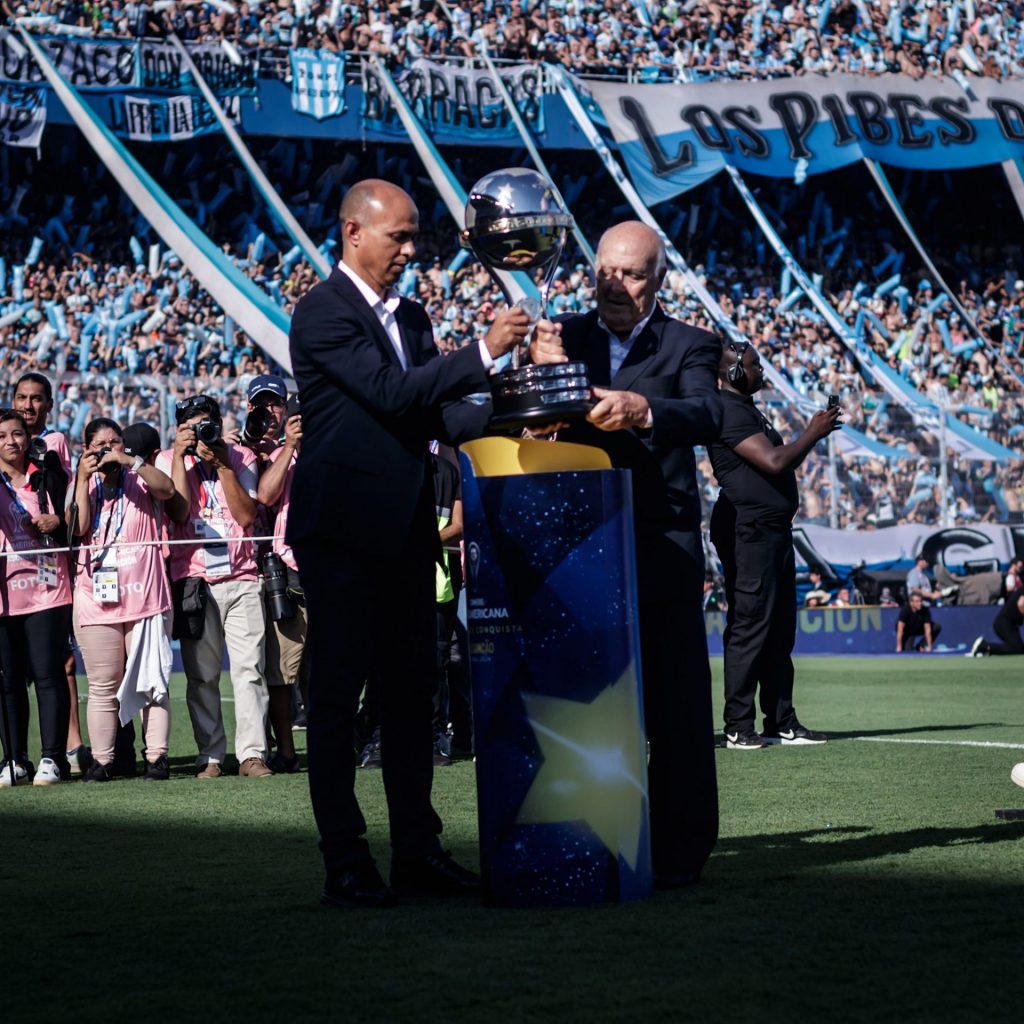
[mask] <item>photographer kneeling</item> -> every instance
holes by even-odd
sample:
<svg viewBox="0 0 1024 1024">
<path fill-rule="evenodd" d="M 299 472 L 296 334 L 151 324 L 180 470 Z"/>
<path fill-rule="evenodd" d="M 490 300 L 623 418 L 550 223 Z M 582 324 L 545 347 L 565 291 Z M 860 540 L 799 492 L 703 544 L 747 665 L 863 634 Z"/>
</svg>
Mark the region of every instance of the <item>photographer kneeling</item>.
<svg viewBox="0 0 1024 1024">
<path fill-rule="evenodd" d="M 171 540 L 198 540 L 206 543 L 171 545 L 171 573 L 175 612 L 175 635 L 179 638 L 187 681 L 187 704 L 198 749 L 198 779 L 220 778 L 226 754 L 226 739 L 220 699 L 221 666 L 226 645 L 235 705 L 235 750 L 242 777 L 265 777 L 272 774 L 266 764 L 266 728 L 269 698 L 264 674 L 265 650 L 265 622 L 261 586 L 250 540 L 256 515 L 257 472 L 255 456 L 245 448 L 226 445 L 221 436 L 221 412 L 215 400 L 206 394 L 180 400 L 176 406 L 177 432 L 172 450 L 161 452 L 157 464 L 171 475 L 176 493 L 166 508 L 173 525 Z"/>
</svg>

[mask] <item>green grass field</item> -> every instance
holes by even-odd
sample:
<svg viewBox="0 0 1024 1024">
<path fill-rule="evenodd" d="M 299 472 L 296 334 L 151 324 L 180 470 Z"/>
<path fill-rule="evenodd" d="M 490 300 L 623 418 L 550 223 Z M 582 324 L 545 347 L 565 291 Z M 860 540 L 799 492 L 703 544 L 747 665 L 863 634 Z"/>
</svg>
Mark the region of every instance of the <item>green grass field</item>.
<svg viewBox="0 0 1024 1024">
<path fill-rule="evenodd" d="M 918 658 L 869 660 L 805 659 L 798 662 L 797 705 L 803 722 L 834 736 L 827 746 L 718 753 L 722 838 L 699 886 L 641 903 L 554 911 L 499 911 L 464 902 L 419 901 L 388 912 L 341 912 L 320 908 L 316 899 L 322 879 L 304 776 L 194 781 L 192 738 L 177 679 L 171 782 L 0 790 L 0 1008 L 2 1022 L 231 1020 L 454 1021 L 639 1020 L 1020 1021 L 1024 1013 L 1024 822 L 997 822 L 995 808 L 1024 807 L 1024 793 L 1009 781 L 1010 766 L 1024 758 L 1024 662 L 1020 659 Z M 473 766 L 463 761 L 436 773 L 436 804 L 446 823 L 445 843 L 468 865 L 477 861 Z M 373 844 L 386 867 L 386 821 L 379 773 L 361 772 L 357 781 Z M 955 745 L 963 742 L 1016 744 L 1018 748 Z M 869 742 L 860 738 L 931 741 L 927 743 Z"/>
</svg>

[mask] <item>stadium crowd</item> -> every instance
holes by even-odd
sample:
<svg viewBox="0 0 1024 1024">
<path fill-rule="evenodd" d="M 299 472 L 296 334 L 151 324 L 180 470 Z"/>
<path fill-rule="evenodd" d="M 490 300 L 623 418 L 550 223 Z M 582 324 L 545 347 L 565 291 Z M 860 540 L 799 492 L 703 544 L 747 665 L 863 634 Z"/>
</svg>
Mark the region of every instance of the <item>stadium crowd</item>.
<svg viewBox="0 0 1024 1024">
<path fill-rule="evenodd" d="M 203 392 L 217 395 L 228 418 L 237 414 L 251 378 L 276 369 L 165 248 L 148 252 L 156 237 L 104 174 L 79 166 L 77 195 L 66 192 L 67 175 L 80 157 L 73 146 L 53 144 L 39 162 L 25 155 L 20 173 L 9 171 L 0 255 L 0 379 L 5 385 L 32 368 L 53 374 L 59 383 L 55 421 L 75 439 L 91 415 L 106 415 L 126 425 L 142 418 L 168 428 L 177 398 Z M 983 337 L 973 338 L 956 309 L 914 260 L 879 200 L 858 202 L 860 184 L 828 177 L 800 189 L 787 182 L 762 181 L 758 196 L 808 271 L 821 274 L 822 286 L 861 344 L 867 344 L 901 378 L 1003 444 L 1012 446 L 1024 427 L 1024 268 L 1017 247 L 987 242 L 991 219 L 1016 215 L 1003 206 L 985 216 L 956 204 L 955 192 L 934 188 L 922 216 L 925 239 Z M 841 396 L 846 422 L 886 445 L 907 449 L 913 459 L 840 460 L 837 521 L 851 527 L 863 522 L 934 522 L 938 511 L 938 437 L 870 381 L 857 348 L 838 339 L 803 295 L 793 295 L 779 264 L 728 189 L 712 182 L 678 202 L 655 210 L 712 294 L 772 363 L 813 406 L 831 392 Z M 261 151 L 292 207 L 332 252 L 336 209 L 346 176 L 378 172 L 407 182 L 426 212 L 416 263 L 398 286 L 428 307 L 442 352 L 461 347 L 485 333 L 502 296 L 486 273 L 457 246 L 455 224 L 406 154 L 380 149 L 359 161 L 342 147 L 323 158 L 306 144 L 282 141 Z M 219 149 L 209 144 L 182 155 L 160 151 L 149 157 L 158 176 L 191 182 L 179 201 L 232 256 L 243 271 L 289 311 L 316 280 L 315 272 L 255 209 L 240 175 L 234 190 L 218 186 Z M 973 464 L 955 458 L 950 464 L 948 503 L 959 522 L 1017 519 L 1024 506 L 1020 466 Z M 578 253 L 565 259 L 550 300 L 555 314 L 590 308 L 594 288 Z M 587 233 L 594 237 L 615 217 L 610 201 L 591 185 L 601 179 L 596 162 L 582 174 L 562 175 L 564 193 L 588 204 Z M 662 298 L 669 313 L 711 329 L 712 321 L 676 272 L 670 272 Z M 825 460 L 813 457 L 804 470 L 818 481 L 802 513 L 812 522 L 830 522 L 831 497 Z M 466 155 L 455 160 L 460 175 L 468 181 L 499 158 Z M 314 179 L 312 165 L 329 168 Z M 793 412 L 778 402 L 778 416 Z"/>
<path fill-rule="evenodd" d="M 307 46 L 339 52 L 385 55 L 399 63 L 417 58 L 473 57 L 485 45 L 493 56 L 512 61 L 548 61 L 588 75 L 627 75 L 688 81 L 717 77 L 773 77 L 818 73 L 983 75 L 998 78 L 1017 76 L 1024 70 L 1023 4 L 1010 0 L 942 4 L 934 0 L 825 0 L 812 4 L 780 0 L 672 0 L 625 5 L 609 0 L 452 0 L 450 21 L 431 0 L 393 0 L 389 3 L 354 0 L 304 0 L 229 4 L 182 0 L 170 3 L 70 0 L 27 0 L 5 5 L 9 15 L 24 18 L 39 32 L 61 25 L 99 37 L 155 37 L 173 31 L 186 40 L 219 41 L 260 48 L 268 57 L 286 57 L 290 47 Z"/>
</svg>

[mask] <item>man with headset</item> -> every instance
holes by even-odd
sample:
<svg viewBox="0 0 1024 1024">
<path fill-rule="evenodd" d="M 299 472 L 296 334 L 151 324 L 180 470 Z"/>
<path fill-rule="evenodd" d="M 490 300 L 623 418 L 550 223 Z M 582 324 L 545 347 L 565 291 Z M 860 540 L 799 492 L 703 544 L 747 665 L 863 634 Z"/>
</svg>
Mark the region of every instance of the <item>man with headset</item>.
<svg viewBox="0 0 1024 1024">
<path fill-rule="evenodd" d="M 799 505 L 795 471 L 818 441 L 840 427 L 838 403 L 816 412 L 801 435 L 787 445 L 755 405 L 752 396 L 764 386 L 760 356 L 748 342 L 725 344 L 719 370 L 724 419 L 720 439 L 708 449 L 721 492 L 711 516 L 711 537 L 723 566 L 728 607 L 724 637 L 725 716 L 725 744 L 728 749 L 761 749 L 766 743 L 809 744 L 826 743 L 826 737 L 799 724 L 792 701 L 794 672 L 791 655 L 795 640 L 797 610 L 791 524 Z M 764 720 L 762 736 L 755 731 L 754 695 L 760 681 L 760 704 Z"/>
</svg>

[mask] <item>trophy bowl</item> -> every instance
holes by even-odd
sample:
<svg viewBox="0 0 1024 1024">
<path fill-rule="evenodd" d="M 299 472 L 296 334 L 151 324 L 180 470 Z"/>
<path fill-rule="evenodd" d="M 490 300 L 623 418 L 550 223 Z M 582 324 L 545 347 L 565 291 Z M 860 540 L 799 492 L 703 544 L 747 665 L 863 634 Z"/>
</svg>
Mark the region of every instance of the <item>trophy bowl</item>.
<svg viewBox="0 0 1024 1024">
<path fill-rule="evenodd" d="M 527 296 L 513 303 L 526 311 L 533 323 L 547 315 L 547 299 L 572 221 L 553 185 L 538 172 L 524 168 L 507 168 L 489 173 L 476 182 L 469 194 L 465 210 L 465 227 L 460 237 L 490 273 L 511 305 L 508 272 L 542 270 L 539 298 Z M 492 379 L 493 414 L 490 425 L 502 428 L 533 427 L 585 417 L 593 404 L 585 363 L 574 363 L 519 367 L 519 351 L 512 352 L 512 368 L 495 374 Z"/>
</svg>

